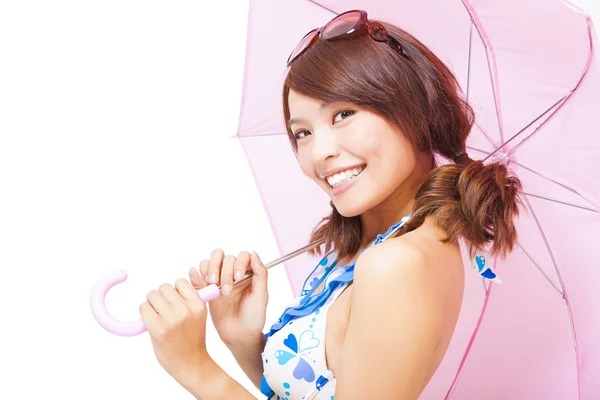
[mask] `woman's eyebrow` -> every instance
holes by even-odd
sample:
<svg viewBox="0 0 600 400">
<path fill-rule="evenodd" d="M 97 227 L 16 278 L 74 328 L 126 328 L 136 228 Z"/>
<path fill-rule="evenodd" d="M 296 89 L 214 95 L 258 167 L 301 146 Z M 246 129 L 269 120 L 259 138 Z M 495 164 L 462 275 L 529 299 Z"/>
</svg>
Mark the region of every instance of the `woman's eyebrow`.
<svg viewBox="0 0 600 400">
<path fill-rule="evenodd" d="M 290 126 L 295 123 L 303 122 L 306 120 L 302 118 L 290 118 L 288 121 L 288 126 Z"/>
<path fill-rule="evenodd" d="M 288 126 L 290 126 L 295 123 L 302 122 L 306 122 L 306 119 L 293 117 L 288 120 Z M 330 106 L 336 102 L 323 102 L 319 107 L 319 112 L 321 112 L 326 108 Z"/>
</svg>

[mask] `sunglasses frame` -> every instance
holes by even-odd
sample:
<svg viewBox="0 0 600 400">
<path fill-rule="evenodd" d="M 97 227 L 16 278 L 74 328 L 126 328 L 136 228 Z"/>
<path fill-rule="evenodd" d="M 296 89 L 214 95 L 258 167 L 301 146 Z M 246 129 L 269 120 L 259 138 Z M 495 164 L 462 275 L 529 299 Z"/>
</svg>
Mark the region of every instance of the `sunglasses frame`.
<svg viewBox="0 0 600 400">
<path fill-rule="evenodd" d="M 388 34 L 386 29 L 380 23 L 368 21 L 367 12 L 363 10 L 349 10 L 335 17 L 322 27 L 313 29 L 304 36 L 288 57 L 287 66 L 288 67 L 311 47 L 315 44 L 318 39 L 329 40 L 337 40 L 349 38 L 362 35 L 368 35 L 375 40 L 379 42 L 384 42 L 408 60 L 410 60 L 401 43 L 397 40 Z M 359 12 L 360 16 L 356 24 L 348 31 L 333 37 L 325 37 L 324 33 L 332 22 L 345 15 L 354 12 Z M 291 58 L 296 51 L 298 46 L 310 35 L 315 35 L 310 41 L 295 57 Z"/>
</svg>

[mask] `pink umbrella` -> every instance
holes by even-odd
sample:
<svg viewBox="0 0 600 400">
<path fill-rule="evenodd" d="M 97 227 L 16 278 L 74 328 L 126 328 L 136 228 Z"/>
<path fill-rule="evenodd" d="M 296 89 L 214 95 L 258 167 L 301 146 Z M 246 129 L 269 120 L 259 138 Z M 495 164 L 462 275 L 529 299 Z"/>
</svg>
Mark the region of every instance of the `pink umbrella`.
<svg viewBox="0 0 600 400">
<path fill-rule="evenodd" d="M 600 316 L 600 292 L 596 287 L 600 274 L 600 252 L 596 243 L 600 235 L 600 149 L 598 140 L 600 121 L 600 66 L 593 49 L 597 42 L 591 20 L 584 12 L 563 0 L 445 1 L 424 0 L 366 1 L 303 1 L 251 0 L 250 7 L 244 86 L 238 134 L 252 170 L 282 255 L 306 245 L 313 228 L 330 212 L 328 196 L 301 173 L 287 138 L 281 106 L 281 89 L 289 53 L 309 30 L 322 26 L 335 15 L 351 9 L 367 9 L 370 19 L 399 25 L 433 50 L 453 70 L 478 117 L 468 141 L 468 153 L 473 159 L 504 160 L 523 183 L 525 210 L 518 221 L 519 237 L 518 247 L 504 260 L 489 260 L 504 282 L 497 287 L 472 271 L 468 257 L 463 258 L 468 269 L 463 307 L 452 342 L 442 364 L 420 398 L 425 399 L 600 399 Z M 316 263 L 305 253 L 285 263 L 294 294 L 299 297 L 303 282 Z M 300 204 L 304 207 L 291 210 L 289 204 Z"/>
</svg>

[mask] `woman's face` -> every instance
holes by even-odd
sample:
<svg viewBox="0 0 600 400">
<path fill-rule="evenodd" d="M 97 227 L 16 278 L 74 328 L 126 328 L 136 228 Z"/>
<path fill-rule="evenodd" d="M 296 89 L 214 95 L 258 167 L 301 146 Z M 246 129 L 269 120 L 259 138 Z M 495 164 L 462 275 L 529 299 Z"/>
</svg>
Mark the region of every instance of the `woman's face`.
<svg viewBox="0 0 600 400">
<path fill-rule="evenodd" d="M 401 131 L 379 115 L 350 103 L 340 102 L 325 105 L 320 101 L 290 90 L 288 101 L 290 112 L 290 128 L 297 140 L 298 152 L 298 161 L 303 172 L 320 186 L 331 198 L 338 212 L 345 217 L 360 215 L 396 195 L 416 168 L 416 156 Z M 335 171 L 344 171 L 344 173 L 331 175 Z"/>
</svg>

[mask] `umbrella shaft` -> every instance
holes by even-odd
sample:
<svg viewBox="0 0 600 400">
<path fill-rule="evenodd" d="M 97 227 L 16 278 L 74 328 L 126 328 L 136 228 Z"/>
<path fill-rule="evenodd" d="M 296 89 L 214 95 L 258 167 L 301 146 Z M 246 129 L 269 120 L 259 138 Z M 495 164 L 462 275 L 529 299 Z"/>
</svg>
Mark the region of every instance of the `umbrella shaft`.
<svg viewBox="0 0 600 400">
<path fill-rule="evenodd" d="M 270 262 L 264 265 L 267 270 L 268 269 L 288 260 L 302 254 L 307 251 L 324 243 L 325 239 L 311 243 L 308 245 L 298 249 L 290 253 Z M 237 284 L 246 280 L 250 278 L 253 274 L 251 271 L 241 279 L 233 283 L 233 285 Z M 222 288 L 219 286 L 219 290 Z"/>
</svg>

